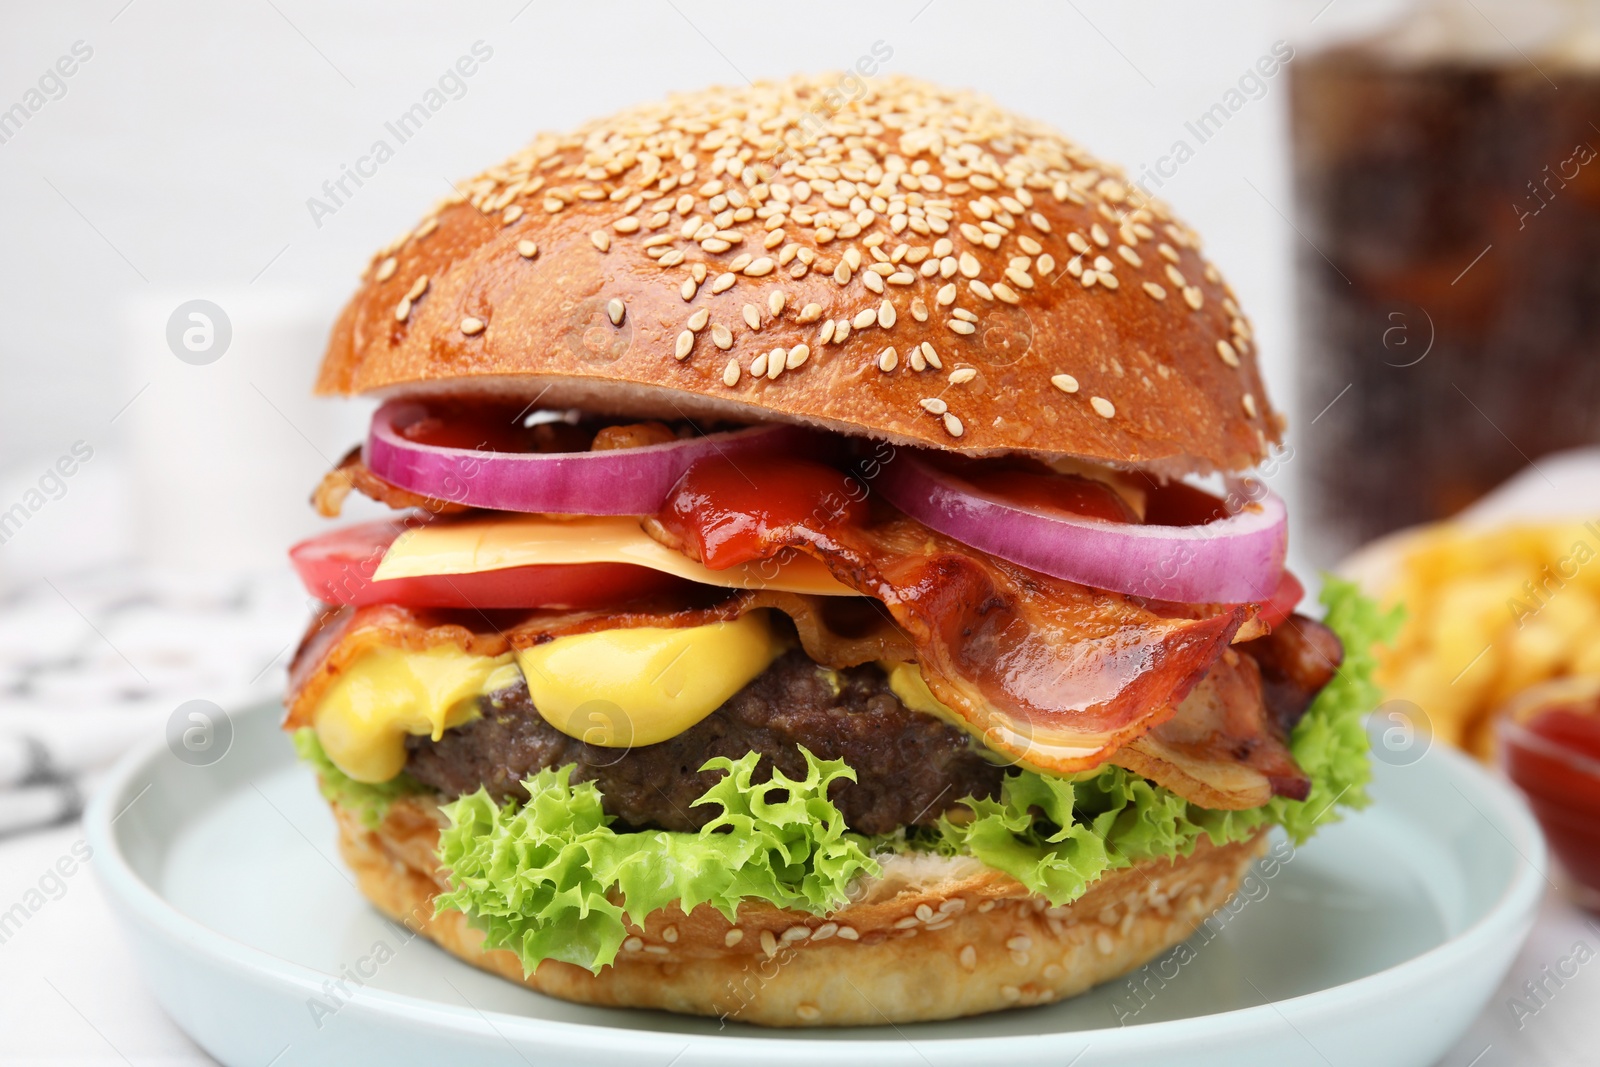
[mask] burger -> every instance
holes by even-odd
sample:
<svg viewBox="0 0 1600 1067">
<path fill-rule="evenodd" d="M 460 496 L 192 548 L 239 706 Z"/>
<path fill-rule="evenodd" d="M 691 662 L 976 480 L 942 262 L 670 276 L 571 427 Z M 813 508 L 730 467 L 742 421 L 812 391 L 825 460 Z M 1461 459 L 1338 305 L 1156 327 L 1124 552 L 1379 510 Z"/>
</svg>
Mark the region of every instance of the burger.
<svg viewBox="0 0 1600 1067">
<path fill-rule="evenodd" d="M 648 1007 L 782 1027 L 902 1023 L 1053 1002 L 1128 972 L 1180 943 L 1230 897 L 1277 827 L 1295 843 L 1365 798 L 1370 646 L 1389 624 L 1349 587 L 1328 580 L 1321 623 L 1296 612 L 1303 588 L 1285 571 L 1286 509 L 1249 471 L 1282 456 L 1249 325 L 1194 233 L 1112 167 L 1048 129 L 972 94 L 884 76 L 848 98 L 824 77 L 682 94 L 548 136 L 468 182 L 375 256 L 334 327 L 317 392 L 380 399 L 368 436 L 315 489 L 314 504 L 332 517 L 352 490 L 394 509 L 392 518 L 342 529 L 294 547 L 292 561 L 320 607 L 292 663 L 285 724 L 333 808 L 343 857 L 373 905 L 467 961 L 545 994 L 591 1004 Z"/>
</svg>

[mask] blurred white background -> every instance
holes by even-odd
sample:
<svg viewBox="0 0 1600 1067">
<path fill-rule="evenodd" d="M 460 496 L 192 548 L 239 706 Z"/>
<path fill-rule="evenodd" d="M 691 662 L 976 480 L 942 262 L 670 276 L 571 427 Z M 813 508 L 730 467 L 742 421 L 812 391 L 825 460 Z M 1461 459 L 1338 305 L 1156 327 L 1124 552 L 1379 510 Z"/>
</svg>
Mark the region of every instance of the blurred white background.
<svg viewBox="0 0 1600 1067">
<path fill-rule="evenodd" d="M 1279 38 L 1296 44 L 1369 21 L 1390 4 L 1368 0 L 1010 3 L 904 0 L 769 6 L 698 1 L 564 4 L 522 0 L 443 4 L 267 0 L 215 5 L 191 0 L 109 0 L 61 5 L 7 5 L 0 19 L 0 111 L 24 104 L 0 120 L 0 246 L 5 256 L 0 306 L 0 514 L 19 502 L 40 503 L 0 546 L 0 589 L 66 570 L 132 558 L 194 568 L 276 566 L 286 541 L 316 524 L 304 498 L 322 469 L 360 436 L 364 408 L 308 398 L 326 329 L 372 250 L 409 225 L 456 179 L 497 161 L 542 128 L 562 128 L 644 97 L 721 82 L 848 66 L 880 39 L 894 50 L 884 69 L 982 89 L 1003 103 L 1051 122 L 1095 152 L 1139 172 L 1168 149 Z M 1286 75 L 1278 74 L 1158 190 L 1198 229 L 1257 324 L 1276 402 L 1293 410 L 1289 197 L 1282 146 Z M 316 220 L 306 205 L 480 39 L 493 58 L 334 214 Z M 229 351 L 208 366 L 182 364 L 165 347 L 166 316 L 196 297 L 221 305 L 234 325 Z M 94 453 L 62 486 L 41 476 L 80 440 Z M 39 83 L 63 56 L 78 58 L 72 76 Z M 1293 463 L 1280 480 L 1293 501 Z"/>
</svg>

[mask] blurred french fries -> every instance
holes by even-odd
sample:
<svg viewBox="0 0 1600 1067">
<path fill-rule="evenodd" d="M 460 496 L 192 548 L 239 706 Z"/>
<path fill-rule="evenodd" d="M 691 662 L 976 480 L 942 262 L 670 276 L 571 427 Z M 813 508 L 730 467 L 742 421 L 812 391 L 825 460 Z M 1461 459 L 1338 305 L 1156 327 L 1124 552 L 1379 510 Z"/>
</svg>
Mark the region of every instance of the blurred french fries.
<svg viewBox="0 0 1600 1067">
<path fill-rule="evenodd" d="M 1600 523 L 1553 523 L 1484 529 L 1446 523 L 1406 532 L 1368 547 L 1344 568 L 1385 604 L 1404 603 L 1408 617 L 1394 645 L 1379 650 L 1378 680 L 1389 698 L 1409 700 L 1423 710 L 1436 736 L 1486 759 L 1492 755 L 1491 715 L 1514 695 L 1532 685 L 1557 677 L 1600 673 Z"/>
</svg>

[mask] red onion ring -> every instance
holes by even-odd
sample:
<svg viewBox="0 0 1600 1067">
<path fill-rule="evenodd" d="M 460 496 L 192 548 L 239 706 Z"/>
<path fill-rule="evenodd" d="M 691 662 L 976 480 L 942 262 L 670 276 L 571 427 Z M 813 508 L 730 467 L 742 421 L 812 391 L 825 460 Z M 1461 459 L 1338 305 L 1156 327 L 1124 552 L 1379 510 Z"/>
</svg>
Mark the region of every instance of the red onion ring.
<svg viewBox="0 0 1600 1067">
<path fill-rule="evenodd" d="M 1043 573 L 1096 588 L 1154 599 L 1188 603 L 1241 603 L 1266 601 L 1278 586 L 1287 551 L 1287 515 L 1283 501 L 1258 482 L 1234 482 L 1229 489 L 1251 503 L 1226 518 L 1195 526 L 1148 525 L 1112 522 L 1047 513 L 986 496 L 903 449 L 883 467 L 875 483 L 889 501 L 929 527 L 977 549 Z"/>
<path fill-rule="evenodd" d="M 593 452 L 553 453 L 507 453 L 421 444 L 405 439 L 399 430 L 428 414 L 425 404 L 391 400 L 374 414 L 362 456 L 368 468 L 382 480 L 423 496 L 476 507 L 517 512 L 596 515 L 650 515 L 659 510 L 669 492 L 693 462 L 711 455 L 735 457 L 753 452 L 798 447 L 809 434 L 801 428 L 771 424 L 655 445 Z"/>
</svg>

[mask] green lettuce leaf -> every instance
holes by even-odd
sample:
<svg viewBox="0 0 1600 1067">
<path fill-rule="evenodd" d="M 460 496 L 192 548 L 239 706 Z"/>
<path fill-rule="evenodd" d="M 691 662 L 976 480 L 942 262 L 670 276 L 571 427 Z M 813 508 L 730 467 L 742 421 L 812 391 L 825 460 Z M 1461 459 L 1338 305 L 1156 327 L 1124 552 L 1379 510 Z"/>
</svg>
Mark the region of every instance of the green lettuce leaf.
<svg viewBox="0 0 1600 1067">
<path fill-rule="evenodd" d="M 759 756 L 754 752 L 737 761 L 719 757 L 702 768 L 728 772 L 695 803 L 717 805 L 722 812 L 697 833 L 659 831 L 619 833 L 611 829 L 594 783 L 570 783 L 571 766 L 543 770 L 526 780 L 529 801 L 497 804 L 481 789 L 442 808 L 451 822 L 441 833 L 438 856 L 449 877 L 450 891 L 437 897 L 437 910 L 460 909 L 485 933 L 488 947 L 512 949 L 529 973 L 544 959 L 558 959 L 596 972 L 613 961 L 626 935 L 625 919 L 640 924 L 649 913 L 676 901 L 686 912 L 705 902 L 732 920 L 741 901 L 754 900 L 823 915 L 847 902 L 846 888 L 858 875 L 879 873 L 867 839 L 847 831 L 842 814 L 826 796 L 830 782 L 856 777 L 842 761 L 821 760 L 802 748 L 808 770 L 799 781 L 776 772 L 768 783 L 752 784 Z"/>
<path fill-rule="evenodd" d="M 424 791 L 423 785 L 404 772 L 387 782 L 373 784 L 356 781 L 339 770 L 324 752 L 313 727 L 302 727 L 293 733 L 293 743 L 300 758 L 310 765 L 316 773 L 320 790 L 324 798 L 354 813 L 362 824 L 370 829 L 377 827 L 384 817 L 390 804 L 399 797 Z"/>
<path fill-rule="evenodd" d="M 1305 802 L 1276 798 L 1259 808 L 1233 812 L 1203 808 L 1124 769 L 1112 766 L 1074 777 L 1054 777 L 1023 770 L 1007 776 L 998 800 L 968 800 L 969 819 L 941 818 L 935 847 L 948 854 L 969 853 L 1058 905 L 1072 901 L 1100 874 L 1143 860 L 1191 854 L 1202 833 L 1216 846 L 1245 839 L 1265 825 L 1281 825 L 1297 845 L 1307 839 L 1320 825 L 1340 818 L 1339 807 L 1364 807 L 1370 772 L 1364 717 L 1382 698 L 1373 679 L 1373 645 L 1393 639 L 1402 618 L 1399 609 L 1384 614 L 1351 583 L 1326 575 L 1321 600 L 1327 610 L 1324 621 L 1342 640 L 1346 654 L 1340 670 L 1312 704 L 1290 737 L 1291 753 L 1313 783 Z"/>
</svg>

